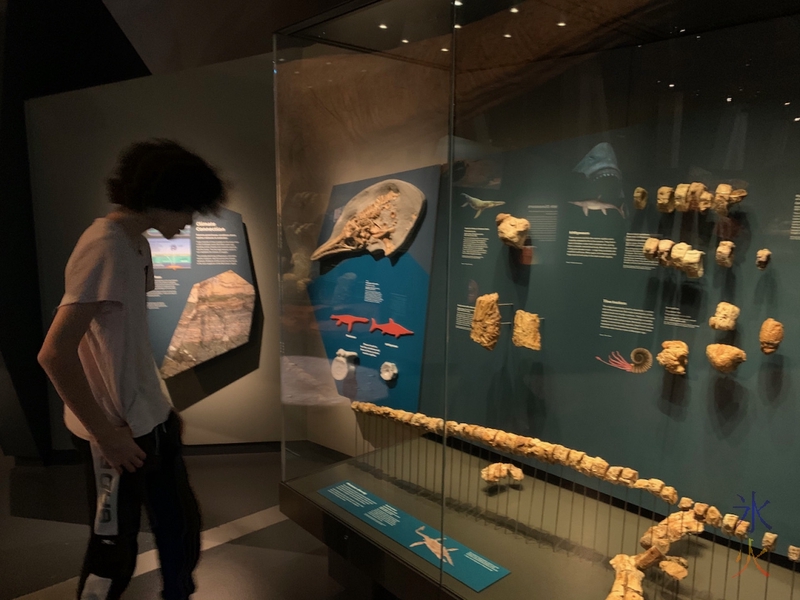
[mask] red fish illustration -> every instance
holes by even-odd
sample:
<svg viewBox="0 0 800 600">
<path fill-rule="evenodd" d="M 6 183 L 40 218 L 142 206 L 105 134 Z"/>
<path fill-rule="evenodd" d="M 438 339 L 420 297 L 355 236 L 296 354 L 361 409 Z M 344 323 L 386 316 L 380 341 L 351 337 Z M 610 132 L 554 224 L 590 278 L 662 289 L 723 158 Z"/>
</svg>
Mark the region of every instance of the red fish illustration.
<svg viewBox="0 0 800 600">
<path fill-rule="evenodd" d="M 385 335 L 392 335 L 396 338 L 405 335 L 413 335 L 414 332 L 405 328 L 390 318 L 388 323 L 382 324 L 378 324 L 373 317 L 370 332 L 377 330 L 381 331 Z"/>
<path fill-rule="evenodd" d="M 348 333 L 352 331 L 353 324 L 358 323 L 369 323 L 369 319 L 364 317 L 360 317 L 351 315 L 331 315 L 331 319 L 336 321 L 336 325 L 339 326 L 346 324 Z"/>
</svg>

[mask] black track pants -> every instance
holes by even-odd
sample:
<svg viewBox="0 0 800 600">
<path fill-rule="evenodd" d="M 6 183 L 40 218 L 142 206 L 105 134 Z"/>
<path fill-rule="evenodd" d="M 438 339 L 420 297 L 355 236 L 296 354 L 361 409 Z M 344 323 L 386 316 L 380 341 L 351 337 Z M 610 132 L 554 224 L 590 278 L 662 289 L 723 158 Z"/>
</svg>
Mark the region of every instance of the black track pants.
<svg viewBox="0 0 800 600">
<path fill-rule="evenodd" d="M 188 599 L 195 589 L 192 573 L 199 559 L 201 521 L 198 506 L 189 482 L 182 454 L 179 418 L 172 413 L 166 422 L 158 426 L 150 433 L 135 440 L 147 455 L 144 466 L 133 473 L 125 471 L 119 475 L 105 463 L 94 445 L 76 437 L 72 437 L 85 462 L 92 531 L 85 557 L 78 588 L 78 600 L 117 600 L 129 584 L 134 571 L 138 552 L 137 540 L 142 503 L 146 508 L 159 553 L 163 586 L 162 597 L 167 600 Z"/>
</svg>

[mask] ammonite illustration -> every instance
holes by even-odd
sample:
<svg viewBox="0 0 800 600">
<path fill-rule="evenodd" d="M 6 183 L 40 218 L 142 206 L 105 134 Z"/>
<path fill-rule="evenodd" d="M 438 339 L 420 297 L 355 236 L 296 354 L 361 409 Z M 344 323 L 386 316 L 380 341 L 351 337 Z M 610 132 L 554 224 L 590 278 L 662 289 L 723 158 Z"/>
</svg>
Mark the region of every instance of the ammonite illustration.
<svg viewBox="0 0 800 600">
<path fill-rule="evenodd" d="M 631 362 L 626 361 L 618 351 L 613 351 L 609 356 L 607 361 L 597 356 L 594 358 L 607 365 L 630 373 L 639 374 L 646 372 L 652 367 L 653 359 L 651 352 L 644 348 L 637 348 L 632 351 L 630 356 Z"/>
<path fill-rule="evenodd" d="M 315 250 L 310 260 L 317 260 L 333 254 L 366 250 L 371 253 L 390 256 L 403 247 L 409 237 L 415 230 L 416 222 L 422 213 L 426 199 L 422 191 L 410 183 L 395 179 L 388 179 L 368 187 L 352 198 L 343 208 L 342 213 L 334 225 L 330 238 Z"/>
</svg>

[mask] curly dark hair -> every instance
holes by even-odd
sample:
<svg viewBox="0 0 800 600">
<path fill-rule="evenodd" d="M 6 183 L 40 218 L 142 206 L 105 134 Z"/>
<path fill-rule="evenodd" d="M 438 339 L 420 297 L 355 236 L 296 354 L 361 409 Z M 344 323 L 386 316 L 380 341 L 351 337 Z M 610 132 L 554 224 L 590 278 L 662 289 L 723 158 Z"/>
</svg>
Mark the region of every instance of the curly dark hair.
<svg viewBox="0 0 800 600">
<path fill-rule="evenodd" d="M 201 158 L 172 140 L 156 138 L 132 144 L 121 152 L 114 174 L 107 180 L 107 189 L 110 202 L 140 212 L 153 208 L 181 211 L 191 210 L 203 214 L 216 212 L 227 200 L 227 187 L 214 168 Z"/>
</svg>

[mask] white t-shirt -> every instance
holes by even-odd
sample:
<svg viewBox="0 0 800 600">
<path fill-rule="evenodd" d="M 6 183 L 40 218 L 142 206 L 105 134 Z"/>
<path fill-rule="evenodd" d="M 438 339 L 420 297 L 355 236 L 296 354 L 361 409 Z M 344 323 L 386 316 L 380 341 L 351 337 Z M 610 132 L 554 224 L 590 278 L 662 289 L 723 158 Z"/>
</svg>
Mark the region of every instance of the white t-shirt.
<svg viewBox="0 0 800 600">
<path fill-rule="evenodd" d="M 103 302 L 101 310 L 92 321 L 78 348 L 78 354 L 95 399 L 111 423 L 116 426 L 129 425 L 134 437 L 145 435 L 168 418 L 171 408 L 156 367 L 148 332 L 146 292 L 154 288 L 153 268 L 149 245 L 143 235 L 133 241 L 117 222 L 99 217 L 81 236 L 68 262 L 65 273 L 65 293 L 59 307 L 79 303 Z M 65 406 L 65 422 L 69 430 L 79 437 L 88 440 L 92 437 L 70 409 Z"/>
</svg>

